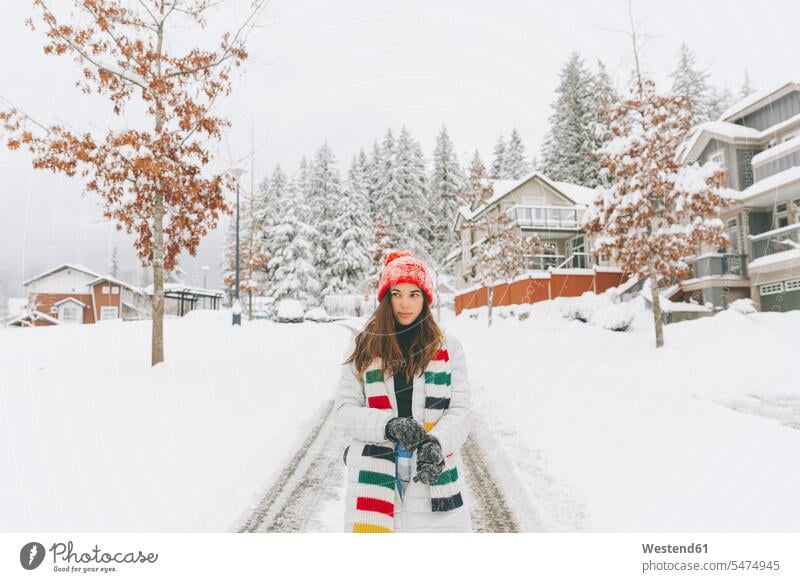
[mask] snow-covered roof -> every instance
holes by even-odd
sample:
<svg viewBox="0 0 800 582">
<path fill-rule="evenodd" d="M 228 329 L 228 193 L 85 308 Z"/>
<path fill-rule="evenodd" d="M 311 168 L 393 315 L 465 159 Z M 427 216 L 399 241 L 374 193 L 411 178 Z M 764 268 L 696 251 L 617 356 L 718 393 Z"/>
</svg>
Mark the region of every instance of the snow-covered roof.
<svg viewBox="0 0 800 582">
<path fill-rule="evenodd" d="M 521 186 L 533 179 L 538 179 L 577 205 L 586 206 L 590 204 L 595 195 L 595 190 L 571 183 L 554 181 L 541 173 L 535 171 L 518 180 L 496 180 L 491 182 L 494 189 L 493 195 L 481 206 L 463 217 L 467 220 L 471 220 Z"/>
<path fill-rule="evenodd" d="M 95 277 L 99 277 L 101 275 L 86 267 L 80 264 L 64 263 L 37 275 L 23 282 L 23 286 L 28 284 L 33 281 L 50 275 L 63 269 L 68 268 L 86 273 Z"/>
<path fill-rule="evenodd" d="M 704 122 L 694 127 L 691 135 L 681 148 L 679 154 L 679 159 L 683 162 L 700 154 L 710 139 L 719 139 L 730 142 L 756 143 L 763 139 L 762 132 L 755 129 L 731 123 L 720 121 Z"/>
<path fill-rule="evenodd" d="M 775 99 L 794 90 L 800 90 L 800 85 L 794 82 L 785 82 L 765 90 L 755 92 L 735 103 L 723 112 L 720 117 L 720 121 L 732 121 L 745 115 L 755 109 L 764 101 L 771 99 Z"/>
<path fill-rule="evenodd" d="M 87 285 L 92 286 L 98 283 L 105 281 L 125 287 L 130 289 L 135 292 L 139 293 L 144 294 L 144 290 L 141 288 L 130 284 L 126 282 L 113 277 L 108 275 L 102 275 L 88 282 Z"/>
<path fill-rule="evenodd" d="M 746 200 L 771 191 L 781 187 L 787 186 L 795 182 L 800 181 L 800 166 L 796 166 L 759 181 L 753 184 L 741 192 L 741 196 L 740 200 Z"/>
<path fill-rule="evenodd" d="M 42 319 L 57 325 L 61 324 L 61 321 L 37 310 L 28 312 L 13 318 L 6 322 L 6 325 L 11 326 L 21 323 L 25 320 L 29 319 L 32 321 Z"/>
<path fill-rule="evenodd" d="M 795 138 L 763 151 L 756 155 L 751 160 L 751 164 L 755 167 L 763 164 L 775 158 L 798 149 L 800 149 L 800 139 Z"/>
<path fill-rule="evenodd" d="M 588 206 L 592 203 L 597 194 L 597 190 L 583 186 L 566 182 L 559 182 L 553 181 L 552 183 L 556 185 L 557 189 L 565 194 L 576 203 Z"/>
<path fill-rule="evenodd" d="M 81 307 L 86 308 L 87 306 L 86 304 L 74 297 L 67 297 L 57 302 L 53 303 L 53 306 L 58 306 L 64 303 L 69 302 L 73 302 L 79 304 Z"/>
<path fill-rule="evenodd" d="M 748 263 L 748 269 L 758 268 L 778 264 L 783 264 L 786 260 L 800 259 L 800 249 L 790 249 L 788 246 L 786 251 L 775 253 L 758 258 Z"/>
<path fill-rule="evenodd" d="M 214 296 L 223 296 L 223 290 L 200 288 L 178 283 L 164 283 L 163 287 L 165 292 L 170 291 L 192 293 L 197 295 Z M 142 289 L 148 295 L 153 295 L 153 284 L 152 284 Z"/>
<path fill-rule="evenodd" d="M 711 139 L 718 139 L 732 143 L 740 143 L 750 145 L 766 144 L 779 133 L 796 125 L 800 125 L 800 113 L 777 124 L 760 131 L 735 124 L 724 122 L 709 122 L 696 126 L 691 136 L 679 151 L 679 160 L 683 163 L 690 159 L 694 159 L 702 150 Z"/>
</svg>

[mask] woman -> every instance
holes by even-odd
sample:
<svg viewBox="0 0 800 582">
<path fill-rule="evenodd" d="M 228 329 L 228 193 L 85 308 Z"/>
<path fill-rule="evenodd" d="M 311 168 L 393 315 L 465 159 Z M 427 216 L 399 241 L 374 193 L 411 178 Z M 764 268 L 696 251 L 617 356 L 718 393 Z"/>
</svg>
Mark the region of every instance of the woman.
<svg viewBox="0 0 800 582">
<path fill-rule="evenodd" d="M 361 332 L 355 337 L 351 354 L 343 364 L 334 410 L 336 427 L 352 438 L 342 457 L 349 471 L 345 504 L 345 531 L 362 533 L 375 532 L 441 532 L 472 531 L 460 451 L 469 433 L 469 387 L 463 347 L 456 338 L 442 332 L 433 319 L 430 306 L 434 301 L 431 278 L 424 264 L 408 252 L 394 251 L 387 256 L 379 283 L 378 306 Z"/>
</svg>

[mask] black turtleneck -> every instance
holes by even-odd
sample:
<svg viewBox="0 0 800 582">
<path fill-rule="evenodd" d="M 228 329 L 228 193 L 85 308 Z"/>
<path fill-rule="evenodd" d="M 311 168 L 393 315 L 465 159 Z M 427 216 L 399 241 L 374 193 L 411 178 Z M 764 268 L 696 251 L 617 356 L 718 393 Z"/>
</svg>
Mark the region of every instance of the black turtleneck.
<svg viewBox="0 0 800 582">
<path fill-rule="evenodd" d="M 406 367 L 409 357 L 410 342 L 417 330 L 418 321 L 416 320 L 408 325 L 404 325 L 395 320 L 395 335 L 402 352 L 404 360 L 406 363 L 394 376 L 394 386 L 398 409 L 398 417 L 411 417 L 412 413 L 411 408 L 412 404 L 413 384 L 413 378 L 406 378 Z"/>
</svg>

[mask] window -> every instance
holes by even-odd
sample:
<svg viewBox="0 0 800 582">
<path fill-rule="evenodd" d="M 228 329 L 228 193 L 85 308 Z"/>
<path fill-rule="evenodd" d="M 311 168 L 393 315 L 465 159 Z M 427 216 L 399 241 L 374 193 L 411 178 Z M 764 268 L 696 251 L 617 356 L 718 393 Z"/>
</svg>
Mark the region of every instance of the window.
<svg viewBox="0 0 800 582">
<path fill-rule="evenodd" d="M 78 307 L 73 305 L 66 305 L 61 308 L 61 312 L 60 319 L 66 322 L 78 322 Z"/>
<path fill-rule="evenodd" d="M 109 286 L 102 286 L 101 291 L 102 294 L 109 294 Z"/>
<path fill-rule="evenodd" d="M 790 291 L 800 291 L 800 279 L 792 279 L 794 280 L 789 280 L 785 282 L 785 291 L 789 292 Z"/>
<path fill-rule="evenodd" d="M 776 283 L 766 284 L 760 286 L 760 293 L 763 297 L 765 295 L 778 294 L 784 292 L 784 286 L 783 282 L 778 282 Z"/>
<path fill-rule="evenodd" d="M 727 249 L 727 252 L 735 254 L 739 253 L 739 244 L 738 246 L 739 236 L 737 222 L 738 222 L 736 218 L 727 221 L 727 237 L 729 241 L 729 245 Z"/>
<path fill-rule="evenodd" d="M 715 152 L 711 155 L 709 157 L 708 161 L 714 162 L 715 163 L 721 166 L 723 166 L 723 151 L 720 149 Z"/>
<path fill-rule="evenodd" d="M 788 217 L 788 207 L 787 203 L 781 203 L 775 205 L 774 224 L 773 228 L 781 228 L 787 226 L 789 222 Z"/>
<path fill-rule="evenodd" d="M 102 320 L 117 319 L 118 310 L 116 306 L 102 306 L 101 309 L 100 319 Z"/>
<path fill-rule="evenodd" d="M 112 295 L 113 294 L 119 294 L 119 287 L 115 286 L 111 288 Z"/>
</svg>

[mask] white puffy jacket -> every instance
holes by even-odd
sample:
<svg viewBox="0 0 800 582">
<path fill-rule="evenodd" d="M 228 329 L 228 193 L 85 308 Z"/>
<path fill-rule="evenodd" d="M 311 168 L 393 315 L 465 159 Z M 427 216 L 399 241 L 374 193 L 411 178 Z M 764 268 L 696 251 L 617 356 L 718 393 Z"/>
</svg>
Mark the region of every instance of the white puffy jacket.
<svg viewBox="0 0 800 582">
<path fill-rule="evenodd" d="M 445 455 L 454 453 L 453 458 L 456 463 L 464 506 L 447 512 L 431 512 L 430 485 L 413 481 L 408 485 L 403 501 L 395 490 L 395 508 L 394 531 L 399 532 L 468 532 L 472 530 L 469 509 L 470 504 L 460 451 L 466 440 L 470 429 L 470 392 L 464 351 L 459 339 L 445 332 L 444 348 L 448 350 L 452 367 L 451 380 L 452 392 L 449 407 L 429 433 L 439 440 Z M 344 364 L 336 390 L 336 401 L 334 407 L 334 421 L 336 428 L 352 438 L 343 460 L 348 468 L 348 480 L 345 501 L 344 531 L 350 532 L 353 526 L 361 449 L 365 443 L 383 441 L 386 422 L 398 414 L 393 375 L 384 379 L 391 405 L 391 411 L 367 407 L 362 383 L 357 378 L 353 364 Z M 419 374 L 413 379 L 412 418 L 423 424 L 425 391 L 423 374 Z M 351 354 L 355 346 L 354 337 L 344 358 Z M 416 467 L 416 451 L 412 459 L 412 467 Z"/>
</svg>

